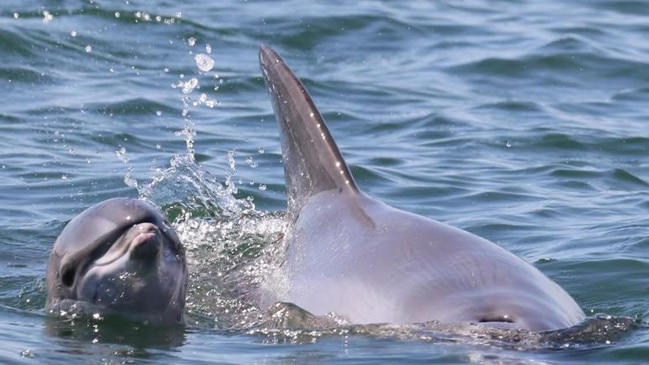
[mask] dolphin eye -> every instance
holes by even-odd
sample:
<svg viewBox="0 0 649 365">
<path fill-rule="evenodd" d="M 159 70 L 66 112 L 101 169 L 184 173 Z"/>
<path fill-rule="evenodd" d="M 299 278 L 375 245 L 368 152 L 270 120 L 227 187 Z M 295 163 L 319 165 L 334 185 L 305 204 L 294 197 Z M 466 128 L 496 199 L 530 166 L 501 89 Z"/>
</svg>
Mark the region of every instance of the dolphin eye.
<svg viewBox="0 0 649 365">
<path fill-rule="evenodd" d="M 67 287 L 71 287 L 73 285 L 75 277 L 75 272 L 74 268 L 66 268 L 63 272 L 61 278 L 61 283 Z"/>
</svg>

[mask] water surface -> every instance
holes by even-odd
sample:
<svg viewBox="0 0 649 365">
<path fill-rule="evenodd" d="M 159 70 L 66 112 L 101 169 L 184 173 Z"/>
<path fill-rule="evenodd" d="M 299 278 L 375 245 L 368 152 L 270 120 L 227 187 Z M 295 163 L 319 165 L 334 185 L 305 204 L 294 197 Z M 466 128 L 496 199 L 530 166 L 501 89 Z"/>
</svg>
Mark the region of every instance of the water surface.
<svg viewBox="0 0 649 365">
<path fill-rule="evenodd" d="M 5 363 L 388 363 L 639 363 L 649 358 L 649 331 L 642 325 L 610 340 L 567 341 L 565 346 L 522 348 L 492 341 L 430 340 L 383 331 L 371 333 L 340 332 L 305 338 L 289 333 L 253 333 L 226 330 L 240 317 L 225 314 L 223 309 L 251 310 L 223 299 L 224 287 L 217 274 L 242 266 L 283 233 L 284 186 L 278 132 L 257 64 L 258 45 L 265 42 L 278 50 L 310 89 L 362 190 L 394 206 L 455 225 L 489 239 L 533 263 L 575 297 L 586 313 L 646 319 L 649 258 L 649 118 L 649 8 L 644 2 L 603 0 L 566 3 L 558 1 L 331 2 L 265 1 L 176 2 L 16 1 L 6 1 L 0 12 L 0 89 L 4 98 L 0 112 L 0 283 L 0 359 Z M 54 320 L 44 315 L 44 271 L 51 245 L 66 222 L 89 205 L 114 196 L 141 196 L 157 203 L 175 220 L 192 256 L 193 279 L 188 327 L 159 330 L 116 321 Z"/>
</svg>

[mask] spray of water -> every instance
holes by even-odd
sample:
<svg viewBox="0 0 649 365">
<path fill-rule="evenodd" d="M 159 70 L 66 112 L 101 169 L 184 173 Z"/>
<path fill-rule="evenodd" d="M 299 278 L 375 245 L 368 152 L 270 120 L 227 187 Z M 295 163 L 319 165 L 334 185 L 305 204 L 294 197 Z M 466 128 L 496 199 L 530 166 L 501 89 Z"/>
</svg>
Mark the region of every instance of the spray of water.
<svg viewBox="0 0 649 365">
<path fill-rule="evenodd" d="M 179 80 L 171 86 L 180 91 L 180 98 L 183 108 L 181 114 L 184 126 L 174 134 L 185 141 L 185 150 L 171 156 L 168 167 L 153 169 L 149 181 L 137 181 L 134 177 L 126 149 L 120 146 L 116 152 L 117 157 L 128 167 L 124 179 L 125 184 L 136 189 L 141 199 L 148 200 L 161 207 L 176 229 L 186 249 L 190 275 L 190 284 L 187 301 L 188 318 L 191 324 L 202 328 L 237 329 L 254 327 L 262 317 L 251 294 L 262 279 L 278 265 L 277 259 L 286 225 L 283 213 L 256 212 L 252 199 L 239 197 L 235 175 L 237 167 L 236 150 L 227 151 L 227 163 L 221 176 L 215 176 L 196 163 L 194 145 L 197 135 L 192 113 L 199 108 L 215 108 L 219 102 L 200 90 L 203 83 L 217 91 L 220 79 L 214 70 L 216 65 L 210 45 L 198 52 L 198 40 L 190 37 L 187 42 L 196 65 L 195 75 L 179 75 Z M 248 167 L 256 163 L 250 157 L 244 162 Z"/>
</svg>

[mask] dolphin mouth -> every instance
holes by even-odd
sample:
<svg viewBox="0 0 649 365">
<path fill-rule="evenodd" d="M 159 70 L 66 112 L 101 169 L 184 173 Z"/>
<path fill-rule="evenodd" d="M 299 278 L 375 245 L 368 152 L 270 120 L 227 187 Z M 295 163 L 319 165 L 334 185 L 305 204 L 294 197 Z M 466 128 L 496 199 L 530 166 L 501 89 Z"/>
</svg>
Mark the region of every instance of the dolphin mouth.
<svg viewBox="0 0 649 365">
<path fill-rule="evenodd" d="M 156 257 L 161 250 L 161 243 L 163 239 L 161 232 L 155 225 L 148 223 L 141 223 L 130 227 L 107 252 L 93 263 L 93 266 L 100 267 L 110 265 L 127 256 L 133 259 L 143 259 Z"/>
<path fill-rule="evenodd" d="M 144 259 L 156 256 L 160 251 L 160 246 L 161 238 L 157 230 L 139 233 L 134 239 L 129 248 L 130 257 L 134 259 Z"/>
</svg>

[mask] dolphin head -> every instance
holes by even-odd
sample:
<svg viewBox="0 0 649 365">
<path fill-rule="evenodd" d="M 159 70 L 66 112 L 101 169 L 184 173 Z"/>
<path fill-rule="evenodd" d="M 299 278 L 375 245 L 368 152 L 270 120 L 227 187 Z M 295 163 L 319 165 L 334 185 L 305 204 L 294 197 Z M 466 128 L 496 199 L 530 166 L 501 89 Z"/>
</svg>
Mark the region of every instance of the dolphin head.
<svg viewBox="0 0 649 365">
<path fill-rule="evenodd" d="M 61 307 L 63 303 L 73 303 L 80 307 L 90 307 L 94 310 L 118 314 L 155 323 L 175 323 L 183 320 L 187 280 L 187 268 L 184 250 L 175 232 L 160 211 L 145 201 L 125 198 L 107 200 L 87 209 L 68 223 L 55 242 L 49 259 L 46 278 L 48 291 L 47 304 L 51 311 Z"/>
</svg>

